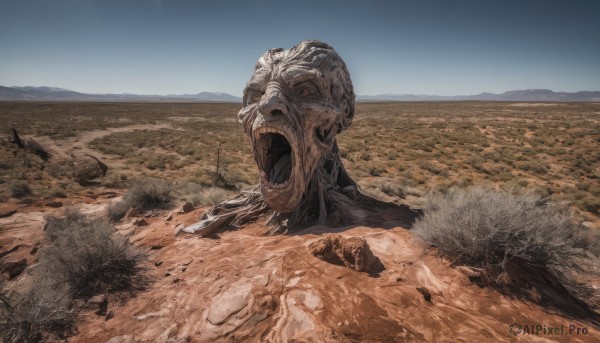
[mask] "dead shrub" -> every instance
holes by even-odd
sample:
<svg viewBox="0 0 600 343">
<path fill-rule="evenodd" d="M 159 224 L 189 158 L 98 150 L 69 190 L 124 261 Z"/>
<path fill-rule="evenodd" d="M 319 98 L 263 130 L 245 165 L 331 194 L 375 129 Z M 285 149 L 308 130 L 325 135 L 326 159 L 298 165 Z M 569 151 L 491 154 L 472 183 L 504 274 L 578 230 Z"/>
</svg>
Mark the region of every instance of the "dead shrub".
<svg viewBox="0 0 600 343">
<path fill-rule="evenodd" d="M 27 182 L 21 181 L 12 181 L 8 186 L 12 196 L 16 198 L 22 198 L 32 193 L 32 191 L 30 187 Z"/>
<path fill-rule="evenodd" d="M 405 198 L 404 188 L 400 185 L 394 182 L 382 182 L 380 188 L 382 192 L 390 196 L 401 198 Z"/>
<path fill-rule="evenodd" d="M 524 261 L 527 265 L 537 267 L 554 275 L 573 297 L 596 308 L 600 305 L 600 293 L 577 281 L 575 273 L 580 272 L 585 268 L 586 273 L 594 273 L 599 274 L 597 257 L 590 257 L 588 247 L 590 243 L 583 227 L 573 222 L 570 208 L 564 204 L 553 203 L 534 193 L 516 193 L 508 191 L 496 191 L 490 188 L 475 187 L 468 189 L 451 188 L 444 194 L 431 192 L 426 198 L 424 216 L 415 223 L 414 228 L 417 234 L 427 242 L 437 247 L 440 253 L 453 259 L 455 263 L 483 268 L 498 281 L 506 271 L 507 262 Z"/>
<path fill-rule="evenodd" d="M 12 299 L 1 299 L 4 307 L 0 309 L 5 318 L 0 319 L 1 335 L 5 342 L 35 342 L 58 339 L 62 340 L 76 333 L 75 320 L 82 305 L 76 299 L 87 299 L 98 294 L 117 293 L 123 295 L 142 289 L 146 283 L 140 264 L 143 255 L 135 250 L 124 236 L 117 233 L 115 228 L 103 219 L 91 219 L 75 210 L 67 209 L 64 218 L 50 216 L 46 218 L 46 244 L 39 254 L 39 265 L 34 269 L 31 289 L 21 296 L 16 296 Z"/>
<path fill-rule="evenodd" d="M 121 201 L 113 202 L 107 207 L 107 214 L 110 220 L 120 220 L 126 213 L 129 208 L 133 208 L 140 211 L 154 209 L 162 209 L 170 207 L 175 199 L 173 186 L 170 183 L 159 179 L 149 178 L 138 181 L 126 192 Z"/>
<path fill-rule="evenodd" d="M 34 281 L 35 286 L 21 298 L 11 301 L 7 299 L 1 299 L 0 306 L 0 311 L 5 315 L 0 317 L 0 336 L 3 342 L 41 342 L 53 338 L 62 340 L 76 333 L 75 322 L 77 314 L 73 301 L 61 287 L 53 288 L 50 280 L 37 277 Z M 39 287 L 41 281 L 43 287 Z"/>
<path fill-rule="evenodd" d="M 138 210 L 145 210 L 159 208 L 165 208 L 171 205 L 175 198 L 173 186 L 168 182 L 160 179 L 148 178 L 136 182 L 127 192 L 122 199 L 130 208 L 134 208 Z"/>
<path fill-rule="evenodd" d="M 544 163 L 540 161 L 526 161 L 524 162 L 520 162 L 516 165 L 519 169 L 530 172 L 536 174 L 546 174 L 548 171 L 549 167 Z"/>
<path fill-rule="evenodd" d="M 48 217 L 46 224 L 46 237 L 49 243 L 40 253 L 40 262 L 46 271 L 52 275 L 55 282 L 68 285 L 70 294 L 73 298 L 88 297 L 101 293 L 109 293 L 136 289 L 136 276 L 141 271 L 138 263 L 142 256 L 133 249 L 127 238 L 117 233 L 115 228 L 103 219 L 91 219 L 75 211 L 68 211 L 65 218 Z"/>
<path fill-rule="evenodd" d="M 122 201 L 117 201 L 111 202 L 108 204 L 106 209 L 107 213 L 107 217 L 108 217 L 110 221 L 117 221 L 123 218 L 129 209 L 129 205 L 125 202 L 121 200 Z"/>
<path fill-rule="evenodd" d="M 202 206 L 213 206 L 221 203 L 226 200 L 227 194 L 224 190 L 217 188 L 211 188 L 203 192 L 195 195 L 191 199 L 192 204 L 195 206 L 201 205 Z"/>
<path fill-rule="evenodd" d="M 600 197 L 587 196 L 576 202 L 577 206 L 585 210 L 595 214 L 600 215 Z"/>
</svg>

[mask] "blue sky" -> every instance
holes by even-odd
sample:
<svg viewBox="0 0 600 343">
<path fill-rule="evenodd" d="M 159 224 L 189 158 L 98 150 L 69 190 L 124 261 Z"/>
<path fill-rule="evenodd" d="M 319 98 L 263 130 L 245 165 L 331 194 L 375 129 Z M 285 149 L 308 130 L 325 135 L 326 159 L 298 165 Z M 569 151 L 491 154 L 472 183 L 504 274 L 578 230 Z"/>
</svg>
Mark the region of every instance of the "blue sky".
<svg viewBox="0 0 600 343">
<path fill-rule="evenodd" d="M 303 39 L 320 39 L 333 46 L 347 63 L 354 83 L 356 93 L 363 95 L 412 93 L 417 94 L 456 95 L 533 88 L 547 88 L 558 91 L 600 90 L 600 1 L 501 0 L 319 1 L 239 1 L 36 0 L 0 0 L 0 86 L 53 86 L 91 93 L 178 94 L 217 91 L 240 95 L 258 57 L 270 47 L 290 47 Z"/>
</svg>

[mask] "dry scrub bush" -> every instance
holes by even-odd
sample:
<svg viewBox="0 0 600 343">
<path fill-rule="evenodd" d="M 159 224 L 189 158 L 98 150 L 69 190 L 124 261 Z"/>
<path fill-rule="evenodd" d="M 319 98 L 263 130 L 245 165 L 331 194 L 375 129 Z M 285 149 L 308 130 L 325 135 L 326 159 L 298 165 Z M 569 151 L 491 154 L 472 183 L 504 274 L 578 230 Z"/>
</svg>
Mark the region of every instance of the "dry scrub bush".
<svg viewBox="0 0 600 343">
<path fill-rule="evenodd" d="M 418 235 L 431 244 L 437 247 L 441 253 L 453 259 L 456 263 L 485 268 L 490 275 L 499 278 L 505 271 L 506 262 L 510 260 L 521 261 L 552 273 L 567 290 L 576 298 L 597 309 L 600 304 L 600 295 L 598 291 L 577 281 L 573 274 L 577 272 L 593 273 L 600 275 L 598 268 L 598 256 L 594 256 L 593 247 L 599 243 L 581 226 L 573 222 L 570 209 L 564 204 L 551 203 L 545 198 L 532 192 L 526 193 L 515 193 L 508 191 L 496 191 L 489 188 L 474 187 L 469 189 L 450 188 L 445 194 L 431 193 L 426 197 L 425 214 L 415 223 L 414 228 Z"/>
<path fill-rule="evenodd" d="M 62 340 L 76 333 L 76 329 L 74 324 L 77 314 L 74 304 L 64 287 L 53 285 L 52 281 L 47 279 L 49 275 L 45 273 L 35 278 L 33 288 L 23 296 L 15 301 L 3 298 L 0 307 L 0 336 L 3 342 L 39 342 L 47 340 L 51 340 L 52 336 Z"/>
<path fill-rule="evenodd" d="M 517 257 L 541 266 L 557 263 L 563 264 L 565 259 L 574 254 L 579 253 L 582 238 L 576 234 L 578 227 L 572 223 L 568 207 L 557 204 L 548 203 L 536 194 L 516 194 L 506 191 L 498 191 L 488 188 L 475 187 L 468 189 L 451 188 L 445 193 L 431 193 L 427 196 L 424 216 L 415 223 L 415 229 L 420 236 L 437 247 L 445 253 L 459 258 L 464 263 L 492 268 L 501 266 L 505 259 Z"/>
<path fill-rule="evenodd" d="M 123 198 L 123 201 L 129 204 L 133 208 L 140 210 L 144 210 L 158 208 L 163 208 L 169 206 L 175 198 L 173 192 L 173 188 L 171 184 L 163 180 L 151 178 L 148 178 L 137 182 L 132 188 L 130 188 Z"/>
<path fill-rule="evenodd" d="M 217 188 L 210 188 L 200 193 L 196 194 L 192 197 L 191 201 L 194 206 L 199 206 L 197 205 L 206 206 L 213 206 L 218 204 L 226 200 L 228 194 L 224 190 Z"/>
<path fill-rule="evenodd" d="M 394 182 L 382 182 L 380 186 L 381 191 L 387 195 L 399 198 L 403 198 L 405 197 L 404 188 L 400 185 Z"/>
<path fill-rule="evenodd" d="M 137 288 L 137 276 L 141 270 L 138 264 L 142 256 L 133 249 L 127 238 L 117 233 L 114 227 L 102 219 L 90 219 L 75 211 L 68 211 L 65 218 L 48 217 L 46 227 L 46 237 L 49 243 L 41 252 L 40 263 L 53 278 L 56 283 L 68 285 L 71 296 L 75 298 L 88 297 L 101 293 L 133 290 Z"/>
<path fill-rule="evenodd" d="M 122 200 L 120 201 L 110 202 L 107 207 L 106 209 L 107 217 L 108 217 L 110 221 L 117 221 L 123 218 L 128 210 L 129 210 L 129 205 Z"/>
<path fill-rule="evenodd" d="M 12 181 L 8 186 L 12 196 L 16 198 L 21 198 L 31 194 L 32 192 L 31 188 L 30 187 L 26 182 L 22 181 Z"/>
<path fill-rule="evenodd" d="M 161 179 L 148 178 L 136 182 L 127 192 L 123 197 L 121 201 L 110 203 L 107 209 L 107 214 L 110 220 L 118 220 L 122 218 L 130 207 L 138 210 L 145 210 L 161 208 L 167 208 L 172 205 L 175 198 L 173 186 L 169 183 Z"/>
<path fill-rule="evenodd" d="M 74 210 L 67 210 L 64 218 L 49 216 L 45 225 L 46 235 L 45 247 L 40 251 L 39 263 L 33 270 L 32 288 L 19 299 L 2 299 L 4 307 L 0 309 L 3 315 L 0 319 L 1 336 L 4 342 L 36 342 L 54 338 L 63 339 L 77 333 L 74 323 L 81 306 L 75 299 L 86 299 L 97 294 L 133 292 L 142 288 L 146 282 L 139 263 L 143 255 L 135 251 L 125 237 L 117 233 L 114 227 L 102 219 L 91 219 Z"/>
</svg>

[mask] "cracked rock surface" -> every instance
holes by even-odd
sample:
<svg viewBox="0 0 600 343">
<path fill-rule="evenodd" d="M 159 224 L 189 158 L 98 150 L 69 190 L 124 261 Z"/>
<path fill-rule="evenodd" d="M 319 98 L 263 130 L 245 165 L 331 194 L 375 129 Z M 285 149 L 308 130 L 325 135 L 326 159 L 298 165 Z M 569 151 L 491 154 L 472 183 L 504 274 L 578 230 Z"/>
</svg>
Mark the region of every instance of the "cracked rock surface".
<svg viewBox="0 0 600 343">
<path fill-rule="evenodd" d="M 188 213 L 175 213 L 169 222 L 163 215 L 147 218 L 148 225 L 136 228 L 129 238 L 140 249 L 148 253 L 148 274 L 153 280 L 148 289 L 123 302 L 109 301 L 108 310 L 114 315 L 109 321 L 90 310 L 80 314 L 78 325 L 79 334 L 69 338 L 69 342 L 184 342 L 306 342 L 483 341 L 530 341 L 530 335 L 515 336 L 508 331 L 511 323 L 545 323 L 549 325 L 574 324 L 590 328 L 586 341 L 600 341 L 600 333 L 585 321 L 552 314 L 529 302 L 506 296 L 489 287 L 480 288 L 461 268 L 452 268 L 449 261 L 439 258 L 434 249 L 425 246 L 409 231 L 401 227 L 389 229 L 358 227 L 339 229 L 318 226 L 289 235 L 265 236 L 268 229 L 263 218 L 236 231 L 224 232 L 214 239 L 171 235 L 177 225 L 193 223 L 205 209 L 200 208 Z M 2 259 L 28 258 L 29 267 L 11 282 L 14 292 L 22 288 L 35 261 L 30 252 L 36 237 L 42 237 L 42 213 L 33 207 L 30 212 L 0 220 L 6 229 L 2 234 L 3 251 L 12 251 Z M 386 268 L 375 274 L 355 269 L 369 264 L 348 261 L 335 264 L 314 255 L 314 251 L 331 252 L 335 255 L 367 256 L 366 247 Z M 95 205 L 90 211 L 101 214 L 103 207 Z M 543 338 L 560 341 L 561 337 Z M 163 248 L 151 250 L 154 245 Z M 122 224 L 124 232 L 128 224 Z"/>
</svg>

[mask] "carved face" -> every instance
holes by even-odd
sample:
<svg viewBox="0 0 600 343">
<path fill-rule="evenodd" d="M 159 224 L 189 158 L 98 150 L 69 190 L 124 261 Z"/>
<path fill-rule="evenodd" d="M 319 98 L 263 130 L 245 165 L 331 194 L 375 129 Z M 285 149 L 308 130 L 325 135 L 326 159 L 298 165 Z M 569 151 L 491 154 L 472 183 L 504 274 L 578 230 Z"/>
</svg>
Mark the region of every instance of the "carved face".
<svg viewBox="0 0 600 343">
<path fill-rule="evenodd" d="M 259 170 L 262 196 L 268 206 L 277 211 L 285 213 L 291 212 L 300 202 L 315 171 L 322 159 L 334 147 L 335 135 L 350 125 L 354 114 L 354 94 L 349 74 L 344 63 L 334 50 L 326 44 L 318 41 L 304 41 L 289 50 L 273 49 L 268 51 L 258 60 L 254 74 L 244 90 L 243 108 L 238 115 L 239 120 L 251 140 L 255 159 Z"/>
</svg>

